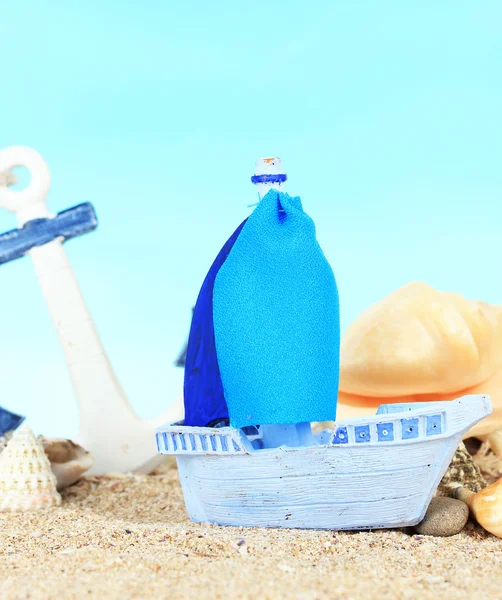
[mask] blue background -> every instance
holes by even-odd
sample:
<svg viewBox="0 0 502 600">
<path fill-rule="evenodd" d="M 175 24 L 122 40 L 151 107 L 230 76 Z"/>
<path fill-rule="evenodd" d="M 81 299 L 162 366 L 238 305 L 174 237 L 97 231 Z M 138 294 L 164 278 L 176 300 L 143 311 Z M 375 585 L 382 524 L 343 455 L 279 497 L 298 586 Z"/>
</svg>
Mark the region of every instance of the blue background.
<svg viewBox="0 0 502 600">
<path fill-rule="evenodd" d="M 317 223 L 318 239 L 334 269 L 340 292 L 342 331 L 363 309 L 408 281 L 423 280 L 436 287 L 494 303 L 501 303 L 502 93 L 502 4 L 497 0 L 403 2 L 399 0 L 234 2 L 106 1 L 18 0 L 2 4 L 0 23 L 2 78 L 0 85 L 0 147 L 21 144 L 36 148 L 46 159 L 54 176 L 49 205 L 54 212 L 89 199 L 95 206 L 101 223 L 97 232 L 70 242 L 66 247 L 109 356 L 136 410 L 145 418 L 159 413 L 180 395 L 183 373 L 172 364 L 188 333 L 192 307 L 205 274 L 221 246 L 247 214 L 257 195 L 249 181 L 256 156 L 280 155 L 289 176 L 289 193 L 301 196 L 305 209 Z M 26 414 L 39 433 L 70 436 L 76 432 L 77 411 L 63 357 L 28 258 L 0 267 L 0 404 Z M 14 227 L 13 216 L 0 211 L 1 231 Z"/>
</svg>

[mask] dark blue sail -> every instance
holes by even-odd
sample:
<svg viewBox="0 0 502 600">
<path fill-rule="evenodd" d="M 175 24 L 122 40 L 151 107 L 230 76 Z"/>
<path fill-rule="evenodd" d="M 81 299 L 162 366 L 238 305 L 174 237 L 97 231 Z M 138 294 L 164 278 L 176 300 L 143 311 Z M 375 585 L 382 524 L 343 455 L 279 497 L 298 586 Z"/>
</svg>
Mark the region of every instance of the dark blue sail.
<svg viewBox="0 0 502 600">
<path fill-rule="evenodd" d="M 213 320 L 213 291 L 215 279 L 219 270 L 226 260 L 246 221 L 244 221 L 237 229 L 222 248 L 210 269 L 201 288 L 193 314 L 185 361 L 184 386 L 185 426 L 206 426 L 228 418 L 228 410 L 224 394 L 217 357 L 216 350 Z"/>
</svg>

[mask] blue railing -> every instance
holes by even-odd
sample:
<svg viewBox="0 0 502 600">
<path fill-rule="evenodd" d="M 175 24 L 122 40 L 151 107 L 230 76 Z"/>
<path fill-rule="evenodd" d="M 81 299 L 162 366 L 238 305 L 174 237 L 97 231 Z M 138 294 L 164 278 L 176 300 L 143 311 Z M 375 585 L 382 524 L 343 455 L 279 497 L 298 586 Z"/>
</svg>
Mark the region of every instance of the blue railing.
<svg viewBox="0 0 502 600">
<path fill-rule="evenodd" d="M 243 454 L 248 453 L 243 442 L 237 438 L 233 431 L 212 429 L 208 429 L 205 431 L 199 431 L 204 428 L 195 428 L 191 431 L 187 431 L 185 427 L 181 430 L 175 427 L 170 427 L 156 433 L 157 446 L 159 453 L 180 454 L 202 453 L 207 454 Z"/>
</svg>

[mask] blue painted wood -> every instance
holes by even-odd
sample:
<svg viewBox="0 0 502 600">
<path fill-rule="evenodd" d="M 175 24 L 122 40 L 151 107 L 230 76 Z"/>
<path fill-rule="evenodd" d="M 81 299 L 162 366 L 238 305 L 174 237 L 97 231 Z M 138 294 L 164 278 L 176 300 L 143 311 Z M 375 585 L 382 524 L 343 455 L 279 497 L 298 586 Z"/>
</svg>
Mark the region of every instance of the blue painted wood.
<svg viewBox="0 0 502 600">
<path fill-rule="evenodd" d="M 427 417 L 427 427 L 426 429 L 427 435 L 438 435 L 442 433 L 442 421 L 440 415 L 432 415 Z"/>
<path fill-rule="evenodd" d="M 268 448 L 275 448 L 284 445 L 292 447 L 299 446 L 308 446 L 314 442 L 310 423 L 300 423 L 295 425 L 281 424 L 265 424 L 260 426 L 263 442 L 261 447 Z"/>
<path fill-rule="evenodd" d="M 368 425 L 359 425 L 361 426 L 356 426 L 354 427 L 355 431 L 355 439 L 356 443 L 369 443 L 370 441 L 370 429 Z"/>
<path fill-rule="evenodd" d="M 4 408 L 0 407 L 0 436 L 2 436 L 8 432 L 17 429 L 25 419 L 25 417 L 11 412 Z"/>
<path fill-rule="evenodd" d="M 377 424 L 377 432 L 379 441 L 394 441 L 394 424 L 391 422 L 387 422 L 385 423 L 381 423 Z"/>
<path fill-rule="evenodd" d="M 348 442 L 348 437 L 347 428 L 345 427 L 338 427 L 335 432 L 333 439 L 333 444 L 347 444 Z"/>
<path fill-rule="evenodd" d="M 22 257 L 32 248 L 43 245 L 61 237 L 65 241 L 92 231 L 97 227 L 98 223 L 95 211 L 91 203 L 83 203 L 59 213 L 53 218 L 38 219 L 27 222 L 22 228 L 12 230 L 0 235 L 0 265 Z"/>
<path fill-rule="evenodd" d="M 411 526 L 421 521 L 464 433 L 480 420 L 492 412 L 489 397 L 472 395 L 449 402 L 413 403 L 412 408 L 404 404 L 401 411 L 380 411 L 376 416 L 344 421 L 312 437 L 309 444 L 268 448 L 260 446 L 257 427 L 248 436 L 243 429 L 225 428 L 187 427 L 181 422 L 157 429 L 157 443 L 161 453 L 176 456 L 186 507 L 191 520 L 232 526 L 334 529 L 364 529 Z"/>
<path fill-rule="evenodd" d="M 402 435 L 402 439 L 412 439 L 418 437 L 419 433 L 418 428 L 418 419 L 414 418 L 414 419 L 401 419 Z"/>
</svg>

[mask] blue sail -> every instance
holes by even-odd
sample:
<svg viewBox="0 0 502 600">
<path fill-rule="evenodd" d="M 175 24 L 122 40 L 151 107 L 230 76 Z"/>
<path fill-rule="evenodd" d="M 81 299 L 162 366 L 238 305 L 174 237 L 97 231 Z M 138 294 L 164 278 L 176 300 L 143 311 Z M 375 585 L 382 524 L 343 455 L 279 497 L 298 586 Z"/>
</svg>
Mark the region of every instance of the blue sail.
<svg viewBox="0 0 502 600">
<path fill-rule="evenodd" d="M 219 253 L 208 273 L 201 288 L 193 314 L 185 361 L 184 386 L 184 399 L 185 413 L 184 424 L 188 426 L 205 426 L 228 418 L 228 410 L 224 395 L 216 352 L 213 322 L 213 289 L 216 275 L 228 256 L 245 223 L 245 220 L 231 236 Z"/>
<path fill-rule="evenodd" d="M 238 428 L 257 424 L 292 424 L 335 419 L 338 390 L 340 333 L 339 328 L 339 302 L 335 276 L 316 239 L 315 226 L 311 218 L 302 210 L 301 200 L 271 189 L 245 223 L 226 259 L 216 274 L 212 301 L 214 334 L 218 366 L 231 425 Z"/>
</svg>

